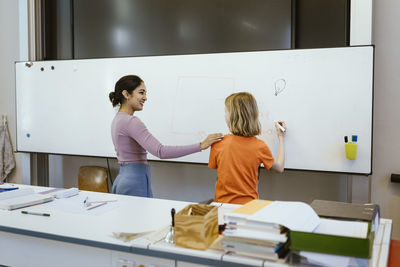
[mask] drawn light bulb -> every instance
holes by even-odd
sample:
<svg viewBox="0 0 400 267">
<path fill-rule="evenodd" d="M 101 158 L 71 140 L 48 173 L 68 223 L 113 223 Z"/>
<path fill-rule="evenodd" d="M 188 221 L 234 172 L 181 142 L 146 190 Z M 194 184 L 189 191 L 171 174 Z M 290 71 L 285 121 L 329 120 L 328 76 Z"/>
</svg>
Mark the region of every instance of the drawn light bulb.
<svg viewBox="0 0 400 267">
<path fill-rule="evenodd" d="M 279 94 L 284 90 L 286 86 L 286 82 L 285 79 L 279 79 L 275 81 L 275 96 L 279 96 L 277 95 Z"/>
</svg>

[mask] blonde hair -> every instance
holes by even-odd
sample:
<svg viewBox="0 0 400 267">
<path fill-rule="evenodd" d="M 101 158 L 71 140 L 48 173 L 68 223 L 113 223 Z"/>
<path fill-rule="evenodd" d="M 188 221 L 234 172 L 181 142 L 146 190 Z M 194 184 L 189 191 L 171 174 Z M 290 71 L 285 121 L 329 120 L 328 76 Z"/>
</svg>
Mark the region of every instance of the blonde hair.
<svg viewBox="0 0 400 267">
<path fill-rule="evenodd" d="M 225 106 L 229 114 L 228 127 L 232 134 L 247 137 L 259 135 L 261 132 L 261 126 L 258 118 L 259 114 L 257 103 L 253 95 L 247 92 L 240 92 L 232 94 L 225 99 Z"/>
</svg>

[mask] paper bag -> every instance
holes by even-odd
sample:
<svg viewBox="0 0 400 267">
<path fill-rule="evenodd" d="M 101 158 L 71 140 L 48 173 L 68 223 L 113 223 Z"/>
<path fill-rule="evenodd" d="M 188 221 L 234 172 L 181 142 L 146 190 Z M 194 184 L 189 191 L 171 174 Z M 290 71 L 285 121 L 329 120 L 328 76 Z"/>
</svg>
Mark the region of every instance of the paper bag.
<svg viewBox="0 0 400 267">
<path fill-rule="evenodd" d="M 218 207 L 204 204 L 191 204 L 186 207 L 175 215 L 175 232 L 174 239 L 177 246 L 204 250 L 208 248 L 218 236 Z"/>
</svg>

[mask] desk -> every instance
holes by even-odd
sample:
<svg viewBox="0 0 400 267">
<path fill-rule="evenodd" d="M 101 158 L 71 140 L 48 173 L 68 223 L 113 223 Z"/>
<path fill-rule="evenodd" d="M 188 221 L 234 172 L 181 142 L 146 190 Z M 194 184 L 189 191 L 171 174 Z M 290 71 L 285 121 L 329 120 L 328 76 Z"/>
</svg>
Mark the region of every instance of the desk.
<svg viewBox="0 0 400 267">
<path fill-rule="evenodd" d="M 163 239 L 170 223 L 170 211 L 172 207 L 178 211 L 186 206 L 189 202 L 145 198 L 81 191 L 79 195 L 86 195 L 93 199 L 117 199 L 116 206 L 112 209 L 106 205 L 93 210 L 97 212 L 90 214 L 74 213 L 53 207 L 56 201 L 23 209 L 38 212 L 51 212 L 50 217 L 21 214 L 21 210 L 5 211 L 0 209 L 0 264 L 11 266 L 84 266 L 115 267 L 143 265 L 148 266 L 198 266 L 203 265 L 226 266 L 277 266 L 270 262 L 227 255 L 222 251 L 211 249 L 203 251 L 181 248 L 165 243 Z M 386 266 L 391 232 L 391 220 L 381 219 L 381 226 L 376 238 L 371 266 Z M 112 232 L 146 232 L 155 231 L 127 243 L 113 237 Z M 33 187 L 39 192 L 49 188 Z"/>
</svg>

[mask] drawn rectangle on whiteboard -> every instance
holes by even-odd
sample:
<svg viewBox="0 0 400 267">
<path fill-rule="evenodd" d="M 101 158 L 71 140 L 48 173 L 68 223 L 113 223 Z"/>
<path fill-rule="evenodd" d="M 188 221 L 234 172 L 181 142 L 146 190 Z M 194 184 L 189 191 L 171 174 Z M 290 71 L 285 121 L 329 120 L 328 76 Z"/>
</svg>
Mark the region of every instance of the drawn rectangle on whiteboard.
<svg viewBox="0 0 400 267">
<path fill-rule="evenodd" d="M 367 174 L 371 173 L 373 80 L 373 62 L 374 50 L 372 46 L 353 47 L 205 54 L 81 60 L 70 60 L 35 62 L 31 68 L 26 67 L 24 62 L 16 63 L 17 129 L 17 151 L 109 157 L 115 157 L 115 152 L 111 141 L 110 124 L 118 108 L 112 108 L 108 95 L 120 77 L 129 74 L 137 74 L 146 82 L 148 98 L 143 111 L 135 113 L 146 125 L 152 134 L 166 145 L 181 145 L 199 142 L 209 133 L 222 131 L 226 135 L 227 129 L 224 119 L 224 99 L 233 92 L 248 91 L 255 96 L 259 104 L 262 133 L 259 137 L 267 143 L 275 156 L 277 152 L 277 135 L 272 121 L 285 120 L 288 128 L 285 139 L 286 153 L 286 168 L 291 169 L 326 171 Z M 359 136 L 357 156 L 355 160 L 346 159 L 343 136 L 354 134 Z M 208 150 L 173 160 L 183 162 L 208 163 Z M 148 159 L 156 159 L 151 154 Z"/>
<path fill-rule="evenodd" d="M 198 134 L 202 137 L 206 137 L 206 133 L 216 132 L 215 131 L 227 132 L 227 128 L 225 125 L 225 121 L 223 116 L 203 116 L 199 115 L 204 113 L 205 108 L 208 114 L 221 114 L 221 110 L 224 111 L 224 102 L 226 97 L 234 92 L 234 80 L 230 78 L 204 77 L 179 77 L 175 102 L 177 103 L 175 106 L 172 122 L 172 129 L 177 134 Z M 197 102 L 204 105 L 192 105 Z M 215 127 L 217 124 L 220 128 Z"/>
</svg>

